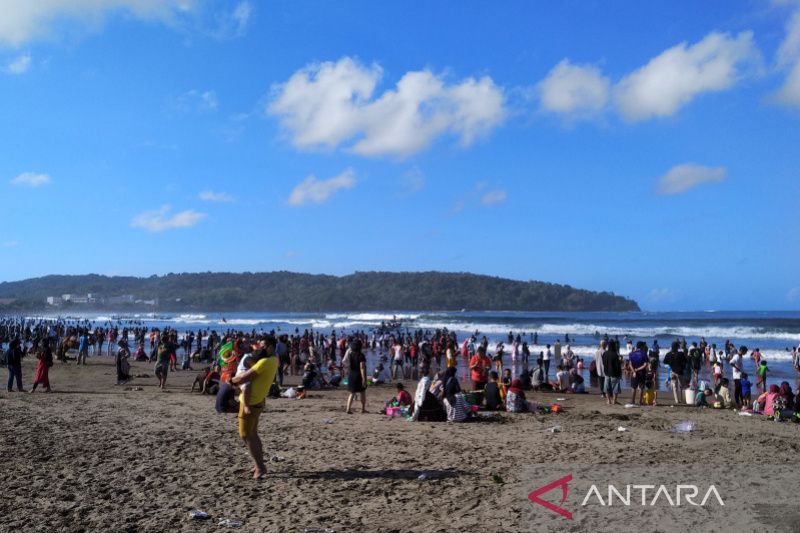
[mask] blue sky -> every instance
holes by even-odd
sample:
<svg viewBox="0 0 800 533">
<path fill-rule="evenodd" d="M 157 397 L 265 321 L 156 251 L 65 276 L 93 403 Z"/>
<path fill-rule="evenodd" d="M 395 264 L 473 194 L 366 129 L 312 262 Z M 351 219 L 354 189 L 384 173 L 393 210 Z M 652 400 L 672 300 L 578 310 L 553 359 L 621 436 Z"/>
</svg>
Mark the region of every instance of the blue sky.
<svg viewBox="0 0 800 533">
<path fill-rule="evenodd" d="M 0 244 L 0 280 L 13 280 L 53 273 L 150 274 L 199 271 L 291 271 L 342 274 L 359 270 L 464 271 L 569 284 L 633 297 L 646 309 L 797 309 L 800 304 L 800 216 L 800 3 L 791 1 L 617 2 L 444 2 L 295 2 L 159 0 L 6 0 L 0 7 L 0 141 L 4 147 L 0 175 L 5 225 Z"/>
</svg>

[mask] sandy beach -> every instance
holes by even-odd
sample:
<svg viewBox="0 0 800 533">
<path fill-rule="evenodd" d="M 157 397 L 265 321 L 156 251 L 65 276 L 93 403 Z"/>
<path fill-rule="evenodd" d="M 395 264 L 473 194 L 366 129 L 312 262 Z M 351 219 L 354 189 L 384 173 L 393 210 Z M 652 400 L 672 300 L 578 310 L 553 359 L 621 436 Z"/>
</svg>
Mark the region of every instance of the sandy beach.
<svg viewBox="0 0 800 533">
<path fill-rule="evenodd" d="M 0 531 L 222 531 L 221 517 L 243 521 L 238 531 L 371 531 L 380 532 L 523 531 L 543 529 L 580 531 L 605 526 L 605 530 L 716 530 L 706 514 L 688 511 L 675 521 L 654 523 L 643 510 L 608 524 L 607 517 L 592 515 L 564 524 L 549 516 L 538 518 L 525 494 L 549 480 L 548 464 L 613 464 L 621 467 L 626 460 L 648 465 L 656 472 L 670 470 L 673 465 L 703 465 L 710 470 L 729 471 L 739 465 L 794 463 L 800 446 L 797 425 L 739 416 L 736 412 L 672 406 L 663 401 L 657 408 L 607 407 L 597 395 L 529 394 L 529 399 L 548 404 L 563 396 L 564 413 L 546 415 L 502 413 L 474 424 L 414 423 L 377 414 L 384 402 L 394 396 L 391 385 L 368 389 L 368 415 L 344 414 L 345 390 L 312 391 L 305 400 L 269 399 L 259 427 L 267 458 L 276 456 L 264 481 L 249 480 L 250 460 L 236 432 L 236 416 L 216 414 L 212 397 L 188 392 L 197 372 L 185 371 L 170 374 L 167 392 L 159 392 L 151 364 L 133 363 L 132 373 L 139 376 L 127 385 L 116 387 L 113 360 L 91 357 L 87 367 L 56 363 L 50 373 L 53 394 L 0 393 L 0 428 L 4 486 L 0 506 Z M 796 531 L 799 523 L 793 511 L 758 517 L 737 509 L 765 531 Z M 678 435 L 667 430 L 683 420 L 696 421 L 696 431 Z M 29 389 L 35 361 L 26 357 L 22 374 Z M 212 518 L 202 521 L 190 519 L 190 510 L 205 510 Z M 544 431 L 557 424 L 562 430 L 556 434 Z"/>
</svg>

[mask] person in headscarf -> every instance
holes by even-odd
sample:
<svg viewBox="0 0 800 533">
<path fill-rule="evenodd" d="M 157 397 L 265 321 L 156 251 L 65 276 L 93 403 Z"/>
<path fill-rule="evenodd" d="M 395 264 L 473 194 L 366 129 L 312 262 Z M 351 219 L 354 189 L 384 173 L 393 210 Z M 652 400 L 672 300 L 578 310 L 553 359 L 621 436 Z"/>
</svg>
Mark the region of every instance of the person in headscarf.
<svg viewBox="0 0 800 533">
<path fill-rule="evenodd" d="M 53 366 L 53 353 L 48 340 L 44 338 L 41 349 L 37 351 L 37 356 L 38 362 L 33 384 L 30 392 L 33 393 L 39 384 L 42 384 L 45 389 L 45 392 L 51 392 L 51 389 L 49 381 L 49 368 Z"/>
<path fill-rule="evenodd" d="M 756 403 L 765 416 L 771 416 L 775 414 L 775 403 L 777 398 L 779 398 L 780 388 L 774 384 L 769 386 L 769 390 L 763 393 L 757 398 Z"/>
<path fill-rule="evenodd" d="M 444 393 L 445 397 L 451 404 L 455 404 L 455 395 L 461 392 L 461 388 L 456 376 L 457 370 L 455 367 L 447 367 L 445 374 L 445 378 Z"/>
<path fill-rule="evenodd" d="M 527 409 L 527 404 L 524 392 L 521 386 L 521 381 L 518 379 L 513 379 L 506 395 L 506 410 L 509 412 L 525 412 Z"/>
</svg>

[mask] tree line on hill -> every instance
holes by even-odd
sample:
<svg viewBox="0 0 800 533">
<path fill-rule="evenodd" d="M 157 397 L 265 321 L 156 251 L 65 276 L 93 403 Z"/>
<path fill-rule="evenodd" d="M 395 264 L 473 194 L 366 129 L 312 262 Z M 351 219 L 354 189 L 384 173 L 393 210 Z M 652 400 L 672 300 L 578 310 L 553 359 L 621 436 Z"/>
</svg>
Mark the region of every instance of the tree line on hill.
<svg viewBox="0 0 800 533">
<path fill-rule="evenodd" d="M 107 297 L 131 293 L 141 300 L 158 299 L 160 310 L 316 312 L 337 311 L 412 311 L 425 310 L 438 311 L 463 309 L 494 311 L 639 311 L 636 301 L 608 292 L 598 292 L 538 281 L 520 281 L 467 273 L 425 272 L 357 272 L 347 276 L 316 275 L 281 271 L 265 273 L 186 273 L 147 277 L 103 276 L 94 274 L 69 276 L 54 275 L 13 282 L 0 282 L 0 298 L 6 302 L 5 310 L 45 308 L 46 297 L 67 294 L 97 294 Z M 124 304 L 115 308 L 131 308 L 133 304 Z"/>
</svg>

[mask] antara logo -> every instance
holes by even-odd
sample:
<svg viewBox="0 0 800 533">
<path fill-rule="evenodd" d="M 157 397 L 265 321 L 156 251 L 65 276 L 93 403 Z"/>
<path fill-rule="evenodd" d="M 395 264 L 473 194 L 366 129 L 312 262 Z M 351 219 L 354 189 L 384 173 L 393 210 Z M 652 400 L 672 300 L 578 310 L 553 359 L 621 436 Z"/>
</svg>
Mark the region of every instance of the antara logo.
<svg viewBox="0 0 800 533">
<path fill-rule="evenodd" d="M 676 485 L 672 491 L 665 485 L 625 485 L 623 490 L 614 485 L 608 485 L 605 500 L 598 486 L 593 484 L 588 490 L 581 504 L 581 508 L 594 502 L 604 507 L 609 506 L 620 505 L 628 507 L 632 505 L 640 505 L 644 507 L 652 507 L 661 500 L 673 507 L 687 504 L 704 507 L 715 500 L 721 507 L 725 504 L 717 488 L 711 484 L 704 493 L 697 485 Z M 574 477 L 570 474 L 534 490 L 527 496 L 530 501 L 562 516 L 567 519 L 573 520 L 573 513 L 562 507 L 567 498 L 569 490 L 568 484 Z M 541 495 L 561 487 L 561 500 L 559 505 L 542 499 Z M 702 499 L 697 502 L 702 493 Z"/>
</svg>

